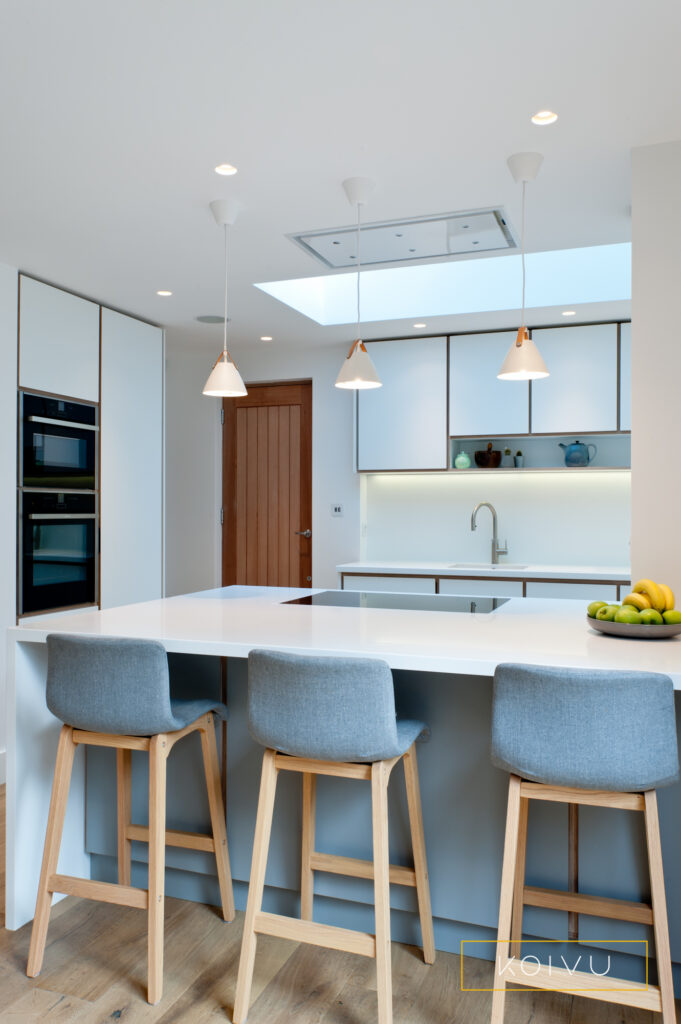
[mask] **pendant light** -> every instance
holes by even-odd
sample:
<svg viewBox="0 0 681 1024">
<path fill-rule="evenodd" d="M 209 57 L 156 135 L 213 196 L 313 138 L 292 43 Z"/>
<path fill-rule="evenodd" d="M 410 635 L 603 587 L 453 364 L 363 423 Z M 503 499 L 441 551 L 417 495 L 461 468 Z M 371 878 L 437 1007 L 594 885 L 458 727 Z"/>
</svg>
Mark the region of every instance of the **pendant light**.
<svg viewBox="0 0 681 1024">
<path fill-rule="evenodd" d="M 346 179 L 343 184 L 347 199 L 357 209 L 357 337 L 353 342 L 336 379 L 335 386 L 339 388 L 357 390 L 377 388 L 383 385 L 361 338 L 361 318 L 360 295 L 361 260 L 360 242 L 361 234 L 361 208 L 367 201 L 374 188 L 374 182 L 370 179 L 357 177 Z"/>
<path fill-rule="evenodd" d="M 538 153 L 520 153 L 510 156 L 507 162 L 515 183 L 522 183 L 521 247 L 522 285 L 521 323 L 515 340 L 510 347 L 497 377 L 503 380 L 524 381 L 548 377 L 549 373 L 538 349 L 530 338 L 525 323 L 525 194 L 527 181 L 534 181 L 544 157 Z"/>
<path fill-rule="evenodd" d="M 215 363 L 203 389 L 203 395 L 214 397 L 237 397 L 246 395 L 247 391 L 239 372 L 227 349 L 227 335 L 228 255 L 228 227 L 234 224 L 239 208 L 235 200 L 215 200 L 209 204 L 217 224 L 223 227 L 225 244 L 224 328 L 223 333 L 223 350 Z"/>
</svg>

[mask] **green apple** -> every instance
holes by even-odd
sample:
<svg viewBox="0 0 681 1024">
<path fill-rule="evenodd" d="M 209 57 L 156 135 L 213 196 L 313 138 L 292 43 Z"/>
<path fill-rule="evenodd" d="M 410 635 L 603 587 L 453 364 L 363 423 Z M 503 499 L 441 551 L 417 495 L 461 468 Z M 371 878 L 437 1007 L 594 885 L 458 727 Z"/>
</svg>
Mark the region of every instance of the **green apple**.
<svg viewBox="0 0 681 1024">
<path fill-rule="evenodd" d="M 596 614 L 596 619 L 603 621 L 613 621 L 617 612 L 620 610 L 620 606 L 615 604 L 610 604 L 599 608 Z"/>
<path fill-rule="evenodd" d="M 665 623 L 661 613 L 652 608 L 648 608 L 641 611 L 639 614 L 641 624 L 650 625 L 661 625 Z"/>
<path fill-rule="evenodd" d="M 617 610 L 614 617 L 614 621 L 617 622 L 629 624 L 641 624 L 641 614 L 637 609 L 630 605 L 624 605 Z"/>
<path fill-rule="evenodd" d="M 607 603 L 602 601 L 592 601 L 588 606 L 587 610 L 587 614 L 589 617 L 596 618 L 598 610 L 603 607 L 606 607 Z"/>
<path fill-rule="evenodd" d="M 681 612 L 675 609 L 671 609 L 662 613 L 665 624 L 672 625 L 681 624 Z"/>
</svg>

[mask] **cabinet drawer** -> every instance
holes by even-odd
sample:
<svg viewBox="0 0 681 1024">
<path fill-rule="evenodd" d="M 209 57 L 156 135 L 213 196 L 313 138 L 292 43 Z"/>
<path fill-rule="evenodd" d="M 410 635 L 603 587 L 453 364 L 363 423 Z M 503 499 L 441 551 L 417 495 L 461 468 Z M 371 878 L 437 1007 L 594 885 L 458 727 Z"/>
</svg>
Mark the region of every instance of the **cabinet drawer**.
<svg viewBox="0 0 681 1024">
<path fill-rule="evenodd" d="M 449 595 L 474 595 L 498 597 L 523 597 L 523 585 L 521 580 L 471 579 L 452 578 L 447 579 L 440 578 L 439 593 Z"/>
<path fill-rule="evenodd" d="M 570 598 L 590 601 L 595 600 L 602 600 L 612 602 L 617 602 L 617 586 L 587 583 L 581 581 L 567 582 L 554 582 L 528 581 L 526 585 L 526 597 L 531 598 Z"/>
<path fill-rule="evenodd" d="M 344 577 L 343 589 L 355 591 L 388 592 L 423 594 L 435 594 L 435 578 L 384 576 L 349 576 Z"/>
</svg>

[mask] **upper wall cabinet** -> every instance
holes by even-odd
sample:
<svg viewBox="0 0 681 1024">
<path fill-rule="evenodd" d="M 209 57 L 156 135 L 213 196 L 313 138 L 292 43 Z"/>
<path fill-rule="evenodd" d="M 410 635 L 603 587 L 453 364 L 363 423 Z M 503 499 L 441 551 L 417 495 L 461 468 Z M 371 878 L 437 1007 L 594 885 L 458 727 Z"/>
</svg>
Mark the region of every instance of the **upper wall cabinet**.
<svg viewBox="0 0 681 1024">
<path fill-rule="evenodd" d="M 614 431 L 618 429 L 618 383 L 617 328 L 616 324 L 533 330 L 532 336 L 546 363 L 551 376 L 532 382 L 532 432 L 556 434 Z"/>
<path fill-rule="evenodd" d="M 449 435 L 454 436 L 484 435 L 492 437 L 525 434 L 529 431 L 529 385 L 525 382 L 500 381 L 496 375 L 517 332 L 506 332 L 454 336 L 450 339 L 449 418 Z"/>
<path fill-rule="evenodd" d="M 99 305 L 27 277 L 20 276 L 20 329 L 19 386 L 24 389 L 33 390 L 94 402 L 99 401 Z"/>
<path fill-rule="evenodd" d="M 100 418 L 101 440 L 101 608 L 160 598 L 163 586 L 163 431 L 164 355 L 162 330 L 108 309 L 102 309 L 102 388 Z"/>
<path fill-rule="evenodd" d="M 631 323 L 622 323 L 620 329 L 620 342 L 621 346 L 620 357 L 620 430 L 631 430 Z"/>
<path fill-rule="evenodd" d="M 366 344 L 383 384 L 381 388 L 358 392 L 358 466 L 359 471 L 383 470 L 447 469 L 447 343 L 446 338 L 425 338 Z"/>
</svg>

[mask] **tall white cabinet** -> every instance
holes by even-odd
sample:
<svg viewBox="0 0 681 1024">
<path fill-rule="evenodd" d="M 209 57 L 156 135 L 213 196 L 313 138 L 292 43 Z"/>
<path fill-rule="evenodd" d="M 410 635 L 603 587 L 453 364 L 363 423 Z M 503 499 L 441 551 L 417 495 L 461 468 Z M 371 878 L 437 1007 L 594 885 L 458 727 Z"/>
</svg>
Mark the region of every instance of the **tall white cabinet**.
<svg viewBox="0 0 681 1024">
<path fill-rule="evenodd" d="M 379 388 L 358 392 L 358 441 L 357 470 L 393 470 L 446 469 L 447 462 L 447 339 L 442 337 L 367 343 L 367 347 L 383 385 Z"/>
<path fill-rule="evenodd" d="M 161 329 L 108 309 L 102 309 L 101 338 L 101 395 L 100 418 L 101 440 L 101 608 L 160 598 L 163 593 L 163 497 L 164 347 Z"/>
</svg>

